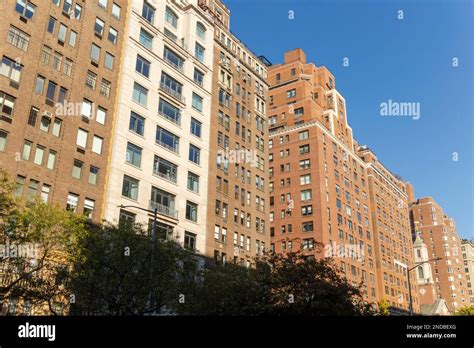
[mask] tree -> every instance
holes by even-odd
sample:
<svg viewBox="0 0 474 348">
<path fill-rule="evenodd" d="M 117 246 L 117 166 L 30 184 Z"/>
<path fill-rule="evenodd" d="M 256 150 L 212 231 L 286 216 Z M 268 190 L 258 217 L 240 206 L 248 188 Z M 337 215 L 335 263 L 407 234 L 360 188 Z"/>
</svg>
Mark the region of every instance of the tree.
<svg viewBox="0 0 474 348">
<path fill-rule="evenodd" d="M 1 225 L 0 236 L 0 244 L 7 246 L 8 250 L 4 250 L 0 259 L 2 287 L 0 289 L 0 297 L 4 299 L 15 300 L 27 307 L 31 307 L 38 314 L 66 314 L 68 300 L 66 288 L 68 270 L 67 251 L 77 238 L 84 230 L 84 217 L 75 215 L 56 206 L 49 205 L 41 201 L 37 200 L 26 202 L 13 196 L 14 186 L 3 173 L 0 183 L 0 216 Z"/>
<path fill-rule="evenodd" d="M 364 303 L 360 290 L 348 283 L 330 259 L 324 258 L 314 258 L 301 250 L 284 254 L 271 253 L 255 260 L 255 267 L 247 268 L 231 264 L 206 269 L 187 298 L 187 302 L 176 309 L 179 314 L 204 315 L 357 315 L 372 314 L 369 304 Z"/>
<path fill-rule="evenodd" d="M 383 316 L 389 316 L 390 314 L 389 307 L 390 309 L 390 304 L 387 300 L 383 298 L 379 303 L 378 305 L 379 311 L 378 310 L 378 315 Z"/>
<path fill-rule="evenodd" d="M 72 306 L 72 314 L 89 315 L 140 315 L 164 312 L 179 301 L 179 289 L 185 282 L 192 281 L 197 271 L 197 261 L 191 253 L 183 249 L 179 244 L 172 240 L 159 240 L 153 241 L 144 231 L 139 224 L 127 224 L 96 226 L 91 228 L 78 242 L 75 246 L 75 251 L 71 251 L 73 267 L 71 273 L 70 291 L 75 296 L 75 302 Z"/>
<path fill-rule="evenodd" d="M 473 316 L 474 314 L 474 306 L 470 305 L 472 306 L 467 305 L 467 306 L 462 307 L 455 312 L 455 315 L 464 316 Z"/>
</svg>

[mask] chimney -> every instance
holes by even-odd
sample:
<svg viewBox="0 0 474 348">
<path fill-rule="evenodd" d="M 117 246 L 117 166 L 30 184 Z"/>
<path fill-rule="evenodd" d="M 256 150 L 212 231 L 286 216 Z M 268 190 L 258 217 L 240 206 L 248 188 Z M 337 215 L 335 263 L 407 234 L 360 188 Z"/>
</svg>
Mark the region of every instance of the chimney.
<svg viewBox="0 0 474 348">
<path fill-rule="evenodd" d="M 286 63 L 290 63 L 295 61 L 299 61 L 304 64 L 306 64 L 306 56 L 303 50 L 299 48 L 295 49 L 294 50 L 285 52 L 284 57 L 284 62 Z"/>
</svg>

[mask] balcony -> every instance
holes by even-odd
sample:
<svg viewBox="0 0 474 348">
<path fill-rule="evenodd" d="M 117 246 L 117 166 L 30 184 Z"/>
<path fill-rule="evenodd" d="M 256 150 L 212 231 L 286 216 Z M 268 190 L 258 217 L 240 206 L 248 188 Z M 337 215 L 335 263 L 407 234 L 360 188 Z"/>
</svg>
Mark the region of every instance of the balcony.
<svg viewBox="0 0 474 348">
<path fill-rule="evenodd" d="M 172 89 L 163 82 L 160 82 L 160 90 L 161 90 L 167 94 L 180 102 L 184 104 L 185 103 L 185 99 L 183 95 L 179 93 Z"/>
<path fill-rule="evenodd" d="M 154 210 L 156 209 L 158 214 L 164 215 L 170 217 L 174 219 L 178 219 L 178 211 L 174 209 L 156 202 L 154 202 L 150 200 L 149 203 L 149 208 L 150 210 Z"/>
</svg>

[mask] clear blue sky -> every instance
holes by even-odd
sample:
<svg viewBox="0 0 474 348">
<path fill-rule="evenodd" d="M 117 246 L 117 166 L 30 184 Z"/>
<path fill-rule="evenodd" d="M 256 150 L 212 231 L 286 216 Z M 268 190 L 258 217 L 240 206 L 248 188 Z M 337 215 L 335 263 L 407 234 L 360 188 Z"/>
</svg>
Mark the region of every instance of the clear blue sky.
<svg viewBox="0 0 474 348">
<path fill-rule="evenodd" d="M 417 197 L 432 196 L 457 223 L 458 233 L 465 238 L 474 238 L 473 199 L 473 142 L 474 90 L 473 51 L 474 39 L 473 0 L 396 1 L 370 0 L 223 0 L 231 11 L 231 30 L 258 55 L 263 54 L 273 63 L 282 63 L 284 51 L 299 47 L 305 51 L 308 59 L 318 66 L 324 65 L 336 76 L 336 87 L 346 99 L 348 120 L 359 143 L 368 145 L 388 168 L 414 184 Z M 418 121 L 408 117 L 380 117 L 380 103 L 390 100 L 404 102 L 420 102 L 422 115 Z M 457 57 L 460 65 L 456 68 L 452 67 L 452 57 Z M 404 20 L 397 19 L 398 10 L 404 10 Z M 349 67 L 343 67 L 343 57 L 349 57 Z M 459 160 L 453 162 L 453 152 L 458 152 Z M 289 19 L 289 11 L 294 11 L 294 19 Z"/>
</svg>

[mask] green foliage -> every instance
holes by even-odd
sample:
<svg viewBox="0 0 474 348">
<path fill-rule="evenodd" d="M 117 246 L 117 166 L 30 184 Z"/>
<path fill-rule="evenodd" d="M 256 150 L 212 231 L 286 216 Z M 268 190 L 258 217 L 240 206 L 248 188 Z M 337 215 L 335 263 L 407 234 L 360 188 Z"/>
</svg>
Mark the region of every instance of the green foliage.
<svg viewBox="0 0 474 348">
<path fill-rule="evenodd" d="M 378 315 L 383 316 L 389 316 L 390 314 L 389 310 L 390 304 L 386 299 L 382 299 L 378 304 L 378 306 L 379 310 Z"/>
<path fill-rule="evenodd" d="M 474 314 L 474 306 L 470 305 L 472 306 L 465 306 L 459 309 L 455 312 L 455 315 L 462 316 L 473 316 Z"/>
</svg>

